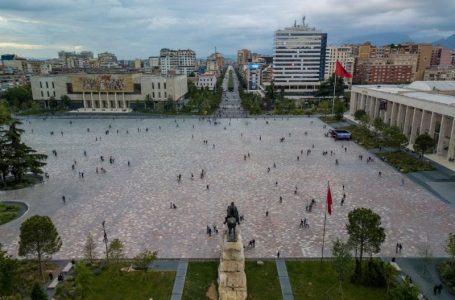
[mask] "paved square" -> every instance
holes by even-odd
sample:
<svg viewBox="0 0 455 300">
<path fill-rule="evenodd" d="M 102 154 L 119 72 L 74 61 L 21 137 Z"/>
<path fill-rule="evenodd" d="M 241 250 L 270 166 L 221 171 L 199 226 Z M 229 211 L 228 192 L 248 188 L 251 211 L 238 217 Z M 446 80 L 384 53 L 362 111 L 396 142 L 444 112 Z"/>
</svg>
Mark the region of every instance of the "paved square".
<svg viewBox="0 0 455 300">
<path fill-rule="evenodd" d="M 0 199 L 24 201 L 30 205 L 30 211 L 23 217 L 0 227 L 0 239 L 10 253 L 16 255 L 20 223 L 33 214 L 49 215 L 56 225 L 63 241 L 63 246 L 55 258 L 82 257 L 86 234 L 91 231 L 97 242 L 98 255 L 103 254 L 101 221 L 105 220 L 109 239 L 118 238 L 125 242 L 127 255 L 133 256 L 145 247 L 157 249 L 161 258 L 195 257 L 219 257 L 221 235 L 206 236 L 206 226 L 215 224 L 221 229 L 227 205 L 234 200 L 245 220 L 241 227 L 244 242 L 256 238 L 256 249 L 246 251 L 247 257 L 273 257 L 280 248 L 282 257 L 320 256 L 327 181 L 331 184 L 334 201 L 333 214 L 327 217 L 327 256 L 333 239 L 346 238 L 345 227 L 348 212 L 356 207 L 368 207 L 381 215 L 387 238 L 382 247 L 382 255 L 395 256 L 395 243 L 403 243 L 403 256 L 419 256 L 428 242 L 434 256 L 445 255 L 443 245 L 449 232 L 455 232 L 455 210 L 409 180 L 401 187 L 402 175 L 381 161 L 367 164 L 368 152 L 352 142 L 336 142 L 324 136 L 323 122 L 313 118 L 269 118 L 268 123 L 263 119 L 224 119 L 217 125 L 206 120 L 190 119 L 73 119 L 37 119 L 23 122 L 26 133 L 23 139 L 38 151 L 49 155 L 46 171 L 51 175 L 45 183 L 21 190 L 0 193 Z M 317 199 L 313 212 L 306 212 L 305 208 L 311 198 Z M 300 218 L 308 218 L 310 229 L 299 229 Z M 346 203 L 339 206 L 345 184 Z M 199 179 L 202 168 L 207 173 L 203 180 Z M 178 209 L 169 209 L 171 201 L 177 205 Z M 177 182 L 177 174 L 182 174 L 181 183 Z M 111 155 L 116 161 L 112 164 L 108 163 Z M 52 155 L 53 148 L 58 152 L 57 158 Z M 322 156 L 323 150 L 329 151 L 328 156 Z M 61 196 L 66 196 L 66 204 L 62 203 Z M 76 159 L 75 171 L 70 167 Z M 311 154 L 307 157 L 306 149 L 311 149 Z M 363 155 L 363 161 L 358 160 L 359 153 Z M 84 172 L 84 178 L 79 178 L 79 172 Z M 341 145 L 347 146 L 347 152 L 343 151 Z M 278 140 L 285 137 L 283 144 Z M 243 159 L 250 152 L 250 158 Z M 293 193 L 297 185 L 298 193 Z"/>
</svg>

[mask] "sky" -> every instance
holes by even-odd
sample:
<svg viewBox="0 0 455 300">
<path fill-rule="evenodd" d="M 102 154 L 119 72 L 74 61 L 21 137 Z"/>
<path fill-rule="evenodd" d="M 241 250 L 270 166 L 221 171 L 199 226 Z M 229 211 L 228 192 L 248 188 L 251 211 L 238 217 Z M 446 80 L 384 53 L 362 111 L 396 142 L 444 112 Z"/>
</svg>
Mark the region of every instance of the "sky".
<svg viewBox="0 0 455 300">
<path fill-rule="evenodd" d="M 0 0 L 0 53 L 15 53 L 25 57 L 36 58 L 49 58 L 56 57 L 59 50 L 73 51 L 90 50 L 95 54 L 106 51 L 115 53 L 119 59 L 146 58 L 159 55 L 160 48 L 185 49 L 194 49 L 198 58 L 203 58 L 216 50 L 226 55 L 235 55 L 238 49 L 247 48 L 260 53 L 270 54 L 272 50 L 274 30 L 294 25 L 294 20 L 300 21 L 304 15 L 307 23 L 328 34 L 328 43 L 340 43 L 356 36 L 387 32 L 406 34 L 417 42 L 431 42 L 455 34 L 455 1 L 451 0 L 251 0 L 74 0 Z"/>
</svg>

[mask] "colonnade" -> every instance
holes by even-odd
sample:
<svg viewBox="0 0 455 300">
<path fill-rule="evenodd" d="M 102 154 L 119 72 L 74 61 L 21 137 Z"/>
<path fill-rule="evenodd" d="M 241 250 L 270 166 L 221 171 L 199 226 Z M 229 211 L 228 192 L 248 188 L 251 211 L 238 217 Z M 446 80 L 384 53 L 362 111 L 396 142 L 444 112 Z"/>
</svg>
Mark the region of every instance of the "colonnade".
<svg viewBox="0 0 455 300">
<path fill-rule="evenodd" d="M 84 106 L 84 108 L 96 108 L 117 109 L 128 108 L 128 103 L 125 99 L 125 93 L 118 94 L 117 92 L 111 93 L 111 98 L 109 96 L 109 92 L 103 93 L 100 92 L 96 93 L 90 92 L 89 94 L 90 96 L 87 100 L 87 96 L 85 92 L 83 92 L 82 95 Z M 106 106 L 102 105 L 106 102 Z M 106 95 L 103 100 L 103 96 Z M 112 98 L 113 93 L 113 100 Z"/>
<path fill-rule="evenodd" d="M 399 127 L 403 133 L 408 137 L 410 144 L 414 144 L 416 137 L 421 134 L 427 133 L 437 141 L 436 151 L 438 155 L 444 156 L 448 159 L 455 158 L 455 124 L 454 117 L 445 114 L 427 110 L 420 108 L 384 99 L 365 94 L 359 93 L 353 91 L 350 103 L 350 113 L 352 117 L 357 110 L 364 110 L 367 114 L 371 123 L 377 118 L 381 118 L 386 125 Z"/>
</svg>

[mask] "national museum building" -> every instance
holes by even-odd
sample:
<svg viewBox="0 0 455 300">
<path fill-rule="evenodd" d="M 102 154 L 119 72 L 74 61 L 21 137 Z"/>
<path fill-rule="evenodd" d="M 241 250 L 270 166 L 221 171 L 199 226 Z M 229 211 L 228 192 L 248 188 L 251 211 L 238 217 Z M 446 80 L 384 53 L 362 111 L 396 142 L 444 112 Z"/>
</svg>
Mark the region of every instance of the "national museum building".
<svg viewBox="0 0 455 300">
<path fill-rule="evenodd" d="M 59 102 L 62 96 L 67 95 L 71 100 L 71 108 L 83 112 L 124 112 L 131 111 L 138 103 L 143 105 L 146 100 L 150 103 L 154 103 L 165 102 L 169 100 L 178 101 L 182 99 L 187 92 L 187 75 L 165 76 L 150 75 L 141 73 L 127 74 L 92 74 L 80 73 L 78 74 L 61 74 L 55 75 L 33 76 L 31 78 L 32 95 L 34 100 L 40 102 L 45 107 L 49 107 L 49 102 L 53 97 Z"/>
<path fill-rule="evenodd" d="M 436 140 L 437 144 L 435 151 L 438 155 L 451 160 L 455 157 L 455 81 L 416 81 L 408 85 L 358 85 L 352 86 L 350 105 L 350 113 L 353 117 L 356 110 L 363 110 L 368 114 L 371 124 L 375 118 L 381 118 L 387 125 L 398 126 L 409 139 L 409 144 L 413 145 L 417 136 L 421 134 L 427 133 Z"/>
</svg>

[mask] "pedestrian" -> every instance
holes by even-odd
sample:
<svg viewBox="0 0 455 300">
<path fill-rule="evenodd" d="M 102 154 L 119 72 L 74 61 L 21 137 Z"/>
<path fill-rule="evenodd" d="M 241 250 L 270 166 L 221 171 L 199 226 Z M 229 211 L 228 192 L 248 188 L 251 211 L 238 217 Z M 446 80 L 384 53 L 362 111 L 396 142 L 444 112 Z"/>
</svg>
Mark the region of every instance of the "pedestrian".
<svg viewBox="0 0 455 300">
<path fill-rule="evenodd" d="M 206 188 L 208 191 L 209 189 L 209 185 L 207 183 Z"/>
<path fill-rule="evenodd" d="M 128 167 L 130 167 L 130 161 L 127 162 Z"/>
<path fill-rule="evenodd" d="M 269 215 L 268 209 L 266 212 L 266 217 L 270 216 Z"/>
<path fill-rule="evenodd" d="M 283 200 L 281 195 L 279 198 L 279 202 L 282 203 L 282 199 Z"/>
<path fill-rule="evenodd" d="M 62 199 L 62 200 L 65 205 L 66 201 L 66 198 L 63 194 Z"/>
<path fill-rule="evenodd" d="M 440 283 L 438 286 L 438 294 L 441 294 L 443 287 L 442 283 L 441 285 Z"/>
<path fill-rule="evenodd" d="M 345 205 L 344 204 L 345 198 L 342 198 L 341 202 L 341 206 Z"/>
<path fill-rule="evenodd" d="M 401 186 L 404 186 L 405 182 L 404 178 L 402 178 L 401 181 Z"/>
<path fill-rule="evenodd" d="M 380 170 L 378 173 L 379 178 L 380 177 L 382 176 L 382 172 Z"/>
<path fill-rule="evenodd" d="M 49 278 L 49 281 L 53 281 L 53 275 L 50 271 L 48 275 Z"/>
<path fill-rule="evenodd" d="M 343 183 L 342 188 L 344 192 L 345 187 Z"/>
<path fill-rule="evenodd" d="M 304 222 L 302 218 L 300 222 L 299 228 L 303 228 L 304 226 Z"/>
<path fill-rule="evenodd" d="M 280 251 L 278 251 L 277 254 L 277 259 L 281 258 L 280 257 Z"/>
<path fill-rule="evenodd" d="M 434 295 L 436 295 L 438 291 L 439 286 L 436 284 L 435 284 L 433 288 Z"/>
</svg>

